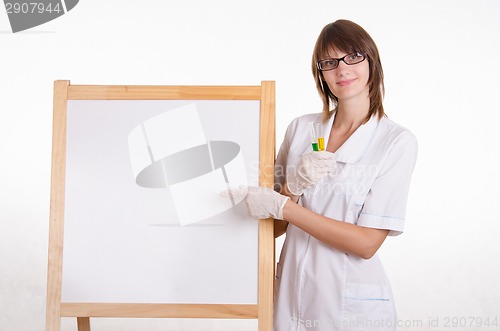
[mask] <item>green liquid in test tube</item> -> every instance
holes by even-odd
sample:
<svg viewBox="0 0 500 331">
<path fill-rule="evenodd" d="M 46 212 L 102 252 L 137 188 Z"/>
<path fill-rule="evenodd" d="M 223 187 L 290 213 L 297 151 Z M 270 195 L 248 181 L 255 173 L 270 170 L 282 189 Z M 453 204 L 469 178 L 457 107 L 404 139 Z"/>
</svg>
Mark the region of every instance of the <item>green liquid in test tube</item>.
<svg viewBox="0 0 500 331">
<path fill-rule="evenodd" d="M 319 151 L 319 144 L 315 142 L 313 142 L 312 145 L 313 151 Z"/>
<path fill-rule="evenodd" d="M 313 150 L 314 151 L 320 151 L 320 147 L 317 134 L 316 133 L 316 127 L 315 123 L 311 122 L 309 124 L 310 128 L 311 142 Z"/>
</svg>

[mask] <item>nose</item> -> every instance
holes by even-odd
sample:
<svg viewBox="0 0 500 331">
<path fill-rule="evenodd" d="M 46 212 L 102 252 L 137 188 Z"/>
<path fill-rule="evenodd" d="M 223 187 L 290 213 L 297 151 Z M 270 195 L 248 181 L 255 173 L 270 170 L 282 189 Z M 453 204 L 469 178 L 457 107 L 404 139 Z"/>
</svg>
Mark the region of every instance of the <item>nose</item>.
<svg viewBox="0 0 500 331">
<path fill-rule="evenodd" d="M 342 60 L 343 61 L 339 61 L 339 63 L 336 69 L 335 69 L 338 76 L 340 76 L 346 73 L 347 69 L 348 69 L 349 65 L 348 65 Z"/>
</svg>

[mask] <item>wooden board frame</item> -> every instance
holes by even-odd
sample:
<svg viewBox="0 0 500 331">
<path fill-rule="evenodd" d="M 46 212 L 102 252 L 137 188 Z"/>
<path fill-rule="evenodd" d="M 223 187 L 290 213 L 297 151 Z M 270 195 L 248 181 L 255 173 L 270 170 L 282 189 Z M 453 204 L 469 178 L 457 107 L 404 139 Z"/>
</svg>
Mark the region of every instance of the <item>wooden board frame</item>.
<svg viewBox="0 0 500 331">
<path fill-rule="evenodd" d="M 59 80 L 54 83 L 52 161 L 49 231 L 47 290 L 46 321 L 46 331 L 60 331 L 61 317 L 77 317 L 78 331 L 90 331 L 90 317 L 142 318 L 205 318 L 258 319 L 258 331 L 271 331 L 273 316 L 273 294 L 275 255 L 273 219 L 259 220 L 258 267 L 258 303 L 249 305 L 233 304 L 150 304 L 90 303 L 64 303 L 61 298 L 62 290 L 62 275 L 64 223 L 64 202 L 65 194 L 67 104 L 68 100 L 260 100 L 260 177 L 259 182 L 260 186 L 272 187 L 274 182 L 275 136 L 275 81 L 262 81 L 260 86 L 120 86 L 90 85 L 71 85 L 69 80 Z"/>
</svg>

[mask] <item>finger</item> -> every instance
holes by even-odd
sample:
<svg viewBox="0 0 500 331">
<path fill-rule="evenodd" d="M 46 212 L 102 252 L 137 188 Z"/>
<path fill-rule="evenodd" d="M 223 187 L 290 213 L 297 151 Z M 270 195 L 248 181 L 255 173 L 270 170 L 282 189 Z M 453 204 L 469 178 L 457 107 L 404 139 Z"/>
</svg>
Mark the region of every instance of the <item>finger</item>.
<svg viewBox="0 0 500 331">
<path fill-rule="evenodd" d="M 331 160 L 336 158 L 335 154 L 327 151 L 318 151 L 320 152 L 315 152 L 313 156 L 315 160 Z"/>
<path fill-rule="evenodd" d="M 242 185 L 238 185 L 240 186 L 230 186 L 225 190 L 221 191 L 219 194 L 221 197 L 228 198 L 231 196 L 236 197 L 242 197 L 246 196 L 249 190 L 248 191 L 248 186 Z"/>
</svg>

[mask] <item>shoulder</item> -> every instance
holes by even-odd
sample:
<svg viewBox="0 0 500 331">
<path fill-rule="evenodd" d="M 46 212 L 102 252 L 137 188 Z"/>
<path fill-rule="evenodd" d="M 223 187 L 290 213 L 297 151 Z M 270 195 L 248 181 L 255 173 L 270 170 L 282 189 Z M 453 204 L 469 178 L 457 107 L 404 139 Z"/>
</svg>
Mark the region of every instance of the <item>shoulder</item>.
<svg viewBox="0 0 500 331">
<path fill-rule="evenodd" d="M 306 147 L 310 145 L 310 129 L 309 122 L 320 122 L 322 119 L 322 113 L 315 113 L 313 114 L 308 114 L 300 116 L 292 120 L 287 127 L 285 135 L 283 141 L 282 148 L 289 150 L 300 151 L 300 153 L 308 148 Z"/>
<path fill-rule="evenodd" d="M 385 116 L 379 121 L 376 137 L 373 142 L 380 148 L 385 151 L 383 154 L 388 155 L 394 155 L 398 157 L 403 157 L 405 154 L 408 158 L 415 159 L 418 152 L 418 144 L 416 136 L 407 128 L 397 123 Z"/>
<path fill-rule="evenodd" d="M 405 141 L 404 142 L 417 145 L 417 139 L 415 135 L 407 128 L 395 122 L 386 116 L 379 120 L 378 132 L 380 137 L 393 143 Z"/>
<path fill-rule="evenodd" d="M 308 126 L 310 122 L 321 122 L 323 114 L 321 113 L 309 113 L 311 114 L 307 114 L 299 116 L 292 120 L 287 129 L 287 134 L 291 134 L 295 133 L 298 129 L 301 129 Z"/>
</svg>

